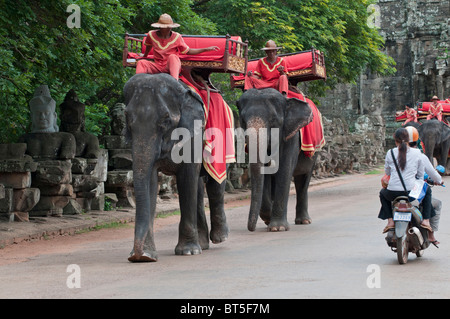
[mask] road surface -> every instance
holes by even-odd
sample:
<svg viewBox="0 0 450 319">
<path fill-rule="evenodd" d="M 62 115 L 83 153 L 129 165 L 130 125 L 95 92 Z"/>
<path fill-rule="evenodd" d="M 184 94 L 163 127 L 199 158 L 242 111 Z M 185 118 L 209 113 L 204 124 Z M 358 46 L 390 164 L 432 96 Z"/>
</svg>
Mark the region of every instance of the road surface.
<svg viewBox="0 0 450 319">
<path fill-rule="evenodd" d="M 313 220 L 312 225 L 294 225 L 295 197 L 291 196 L 289 203 L 289 219 L 292 228 L 286 232 L 271 233 L 266 231 L 264 223 L 259 219 L 255 233 L 247 230 L 248 201 L 242 201 L 226 211 L 230 230 L 229 238 L 225 243 L 213 245 L 198 256 L 174 256 L 174 249 L 177 242 L 178 216 L 163 221 L 156 232 L 156 243 L 160 260 L 156 263 L 133 264 L 126 261 L 133 243 L 133 227 L 104 230 L 106 236 L 96 232 L 74 236 L 66 243 L 64 238 L 25 244 L 3 249 L 16 257 L 0 259 L 0 298 L 82 298 L 235 299 L 350 298 L 449 298 L 450 262 L 450 203 L 449 188 L 433 187 L 433 195 L 443 201 L 440 231 L 435 234 L 441 244 L 439 249 L 431 246 L 421 259 L 412 254 L 407 265 L 399 265 L 395 255 L 386 244 L 382 232 L 385 222 L 377 219 L 379 204 L 380 175 L 349 175 L 330 183 L 310 188 L 310 214 Z M 22 255 L 13 249 L 22 247 Z M 450 178 L 444 177 L 446 184 L 450 185 Z"/>
</svg>

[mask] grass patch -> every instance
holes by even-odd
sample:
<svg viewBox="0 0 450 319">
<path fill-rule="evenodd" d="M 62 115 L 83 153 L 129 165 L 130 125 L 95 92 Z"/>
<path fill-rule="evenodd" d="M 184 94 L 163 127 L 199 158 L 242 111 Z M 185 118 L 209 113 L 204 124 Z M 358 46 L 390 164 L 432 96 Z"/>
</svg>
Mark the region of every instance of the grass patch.
<svg viewBox="0 0 450 319">
<path fill-rule="evenodd" d="M 160 214 L 157 215 L 157 218 L 167 218 L 172 216 L 176 216 L 181 214 L 180 210 L 177 210 L 172 212 Z"/>
<path fill-rule="evenodd" d="M 384 168 L 382 167 L 378 167 L 380 168 L 377 168 L 368 172 L 365 173 L 365 175 L 374 175 L 383 174 L 384 172 Z"/>
<path fill-rule="evenodd" d="M 95 226 L 88 229 L 86 229 L 80 230 L 75 232 L 75 234 L 79 234 L 86 233 L 90 231 L 95 231 L 103 229 L 125 228 L 133 227 L 130 224 L 117 221 L 116 221 L 108 223 L 100 224 L 99 224 Z"/>
</svg>

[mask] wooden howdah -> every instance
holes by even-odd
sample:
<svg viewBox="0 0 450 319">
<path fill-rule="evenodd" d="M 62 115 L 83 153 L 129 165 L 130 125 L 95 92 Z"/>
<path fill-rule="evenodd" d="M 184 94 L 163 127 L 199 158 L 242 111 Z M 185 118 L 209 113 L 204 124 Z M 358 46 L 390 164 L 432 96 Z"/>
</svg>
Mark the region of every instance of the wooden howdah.
<svg viewBox="0 0 450 319">
<path fill-rule="evenodd" d="M 300 82 L 316 80 L 327 80 L 324 53 L 313 48 L 311 50 L 279 55 L 278 56 L 283 58 L 286 62 L 288 71 L 288 78 L 290 85 L 295 86 Z M 231 75 L 230 81 L 232 89 L 236 88 L 243 89 L 246 71 L 245 73 Z M 260 58 L 256 59 L 253 59 L 248 62 L 247 71 L 254 71 Z"/>
</svg>

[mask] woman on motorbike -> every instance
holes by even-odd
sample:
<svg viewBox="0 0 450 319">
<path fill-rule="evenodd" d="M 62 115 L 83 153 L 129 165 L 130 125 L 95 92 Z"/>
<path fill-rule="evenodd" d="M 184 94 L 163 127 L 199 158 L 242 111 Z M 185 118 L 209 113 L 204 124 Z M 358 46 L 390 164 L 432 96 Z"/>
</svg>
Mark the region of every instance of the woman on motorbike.
<svg viewBox="0 0 450 319">
<path fill-rule="evenodd" d="M 404 182 L 405 188 L 402 183 L 390 151 L 387 152 L 385 160 L 385 174 L 390 176 L 389 182 L 387 188 L 383 188 L 380 192 L 380 196 L 381 208 L 378 217 L 383 220 L 388 220 L 388 225 L 384 228 L 383 233 L 395 228 L 392 212 L 392 201 L 399 196 L 408 196 L 409 191 L 414 187 L 416 178 L 423 180 L 424 176 L 424 165 L 421 159 L 421 154 L 420 149 L 409 148 L 409 136 L 408 131 L 404 128 L 398 128 L 394 134 L 394 139 L 397 147 L 393 149 L 395 160 Z M 432 207 L 431 206 L 431 198 L 427 198 L 422 201 L 423 209 L 422 213 L 424 219 L 421 226 L 431 230 L 429 219 L 431 218 Z"/>
</svg>

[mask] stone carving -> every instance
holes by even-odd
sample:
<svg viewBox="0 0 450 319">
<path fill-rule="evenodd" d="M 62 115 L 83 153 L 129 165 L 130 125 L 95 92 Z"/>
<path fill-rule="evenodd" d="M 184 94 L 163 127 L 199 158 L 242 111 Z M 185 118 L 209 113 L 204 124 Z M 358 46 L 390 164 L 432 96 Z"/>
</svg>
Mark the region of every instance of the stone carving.
<svg viewBox="0 0 450 319">
<path fill-rule="evenodd" d="M 104 210 L 104 182 L 106 181 L 107 167 L 108 160 L 106 151 L 100 149 L 98 137 L 91 133 L 85 131 L 85 104 L 79 101 L 78 96 L 72 88 L 66 95 L 64 100 L 60 107 L 61 131 L 67 132 L 71 134 L 75 137 L 76 145 L 75 157 L 71 160 L 72 164 L 71 170 L 72 176 L 71 182 L 75 196 L 75 200 L 84 210 L 89 211 L 93 209 L 100 210 Z M 77 212 L 76 205 L 72 202 L 69 210 L 73 213 Z"/>
<path fill-rule="evenodd" d="M 37 167 L 31 176 L 31 182 L 32 188 L 37 188 L 42 191 L 39 201 L 32 209 L 29 213 L 29 216 L 49 216 L 53 215 L 58 216 L 62 215 L 63 209 L 70 199 L 73 194 L 66 189 L 71 189 L 71 164 L 70 160 L 75 157 L 76 146 L 75 139 L 72 134 L 65 132 L 59 132 L 59 127 L 57 126 L 56 103 L 50 96 L 50 92 L 47 85 L 42 85 L 35 90 L 34 96 L 30 101 L 30 109 L 32 125 L 31 132 L 22 136 L 19 141 L 26 144 L 26 154 L 30 156 L 37 162 Z M 59 190 L 63 187 L 67 193 L 61 194 Z"/>
<path fill-rule="evenodd" d="M 100 150 L 98 138 L 94 135 L 85 131 L 85 105 L 79 101 L 78 96 L 72 88 L 67 94 L 64 101 L 60 106 L 60 116 L 61 124 L 60 131 L 71 133 L 75 136 L 76 144 L 76 157 L 91 158 L 97 159 L 100 154 Z"/>
<path fill-rule="evenodd" d="M 125 109 L 126 106 L 122 103 L 118 103 L 110 109 L 111 127 L 111 135 L 103 137 L 103 143 L 109 154 L 108 171 L 108 176 L 105 185 L 105 190 L 107 194 L 115 194 L 117 198 L 117 202 L 114 204 L 120 207 L 135 207 L 135 201 L 133 183 L 133 181 L 131 146 L 127 144 L 124 134 L 124 129 L 126 128 Z"/>
<path fill-rule="evenodd" d="M 37 165 L 30 156 L 25 154 L 27 144 L 23 143 L 15 143 L 11 144 L 0 144 L 0 218 L 10 221 L 29 221 L 29 212 L 38 202 L 40 198 L 40 189 L 31 187 L 31 174 L 36 171 Z"/>
</svg>

